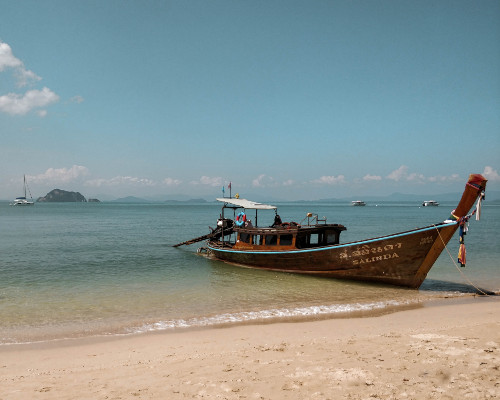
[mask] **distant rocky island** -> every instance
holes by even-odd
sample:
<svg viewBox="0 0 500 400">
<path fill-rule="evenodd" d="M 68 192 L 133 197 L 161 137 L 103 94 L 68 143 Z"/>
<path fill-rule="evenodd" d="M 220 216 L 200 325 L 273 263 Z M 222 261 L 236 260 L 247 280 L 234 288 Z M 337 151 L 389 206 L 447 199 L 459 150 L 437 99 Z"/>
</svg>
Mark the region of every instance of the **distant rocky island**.
<svg viewBox="0 0 500 400">
<path fill-rule="evenodd" d="M 55 189 L 51 191 L 45 196 L 37 198 L 37 202 L 87 202 L 87 200 L 81 193 L 62 190 L 60 189 Z M 88 202 L 101 202 L 97 199 L 89 199 Z"/>
</svg>

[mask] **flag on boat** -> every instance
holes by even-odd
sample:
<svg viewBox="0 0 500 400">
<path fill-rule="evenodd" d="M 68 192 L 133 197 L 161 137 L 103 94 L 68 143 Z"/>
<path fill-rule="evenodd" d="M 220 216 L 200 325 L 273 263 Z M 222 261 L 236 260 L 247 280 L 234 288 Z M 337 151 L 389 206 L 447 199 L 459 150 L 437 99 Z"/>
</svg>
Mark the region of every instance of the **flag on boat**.
<svg viewBox="0 0 500 400">
<path fill-rule="evenodd" d="M 461 267 L 465 267 L 466 261 L 466 251 L 465 244 L 461 243 L 463 244 L 460 244 L 458 256 L 458 262 L 460 263 Z"/>
</svg>

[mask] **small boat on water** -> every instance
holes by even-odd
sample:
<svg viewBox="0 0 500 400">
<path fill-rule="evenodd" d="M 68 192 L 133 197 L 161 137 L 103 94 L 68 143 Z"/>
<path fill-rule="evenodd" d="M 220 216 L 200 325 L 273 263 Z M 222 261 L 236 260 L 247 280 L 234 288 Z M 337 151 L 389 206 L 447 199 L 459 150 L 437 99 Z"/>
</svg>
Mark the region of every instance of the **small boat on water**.
<svg viewBox="0 0 500 400">
<path fill-rule="evenodd" d="M 282 222 L 277 212 L 277 207 L 237 198 L 222 198 L 216 199 L 223 203 L 221 215 L 216 228 L 206 235 L 174 245 L 174 247 L 191 244 L 203 240 L 207 240 L 205 249 L 210 257 L 237 265 L 272 271 L 277 271 L 335 278 L 384 283 L 413 288 L 419 288 L 434 263 L 456 231 L 461 226 L 470 218 L 469 211 L 478 199 L 477 209 L 480 209 L 487 181 L 481 174 L 471 174 L 459 203 L 447 220 L 416 229 L 344 244 L 340 243 L 340 233 L 347 229 L 343 225 L 326 223 L 326 219 L 319 219 L 317 215 L 309 213 L 300 223 L 292 222 Z M 271 210 L 275 212 L 273 226 L 259 227 L 257 223 L 258 211 Z M 255 226 L 246 218 L 247 210 L 255 210 Z M 232 214 L 232 218 L 226 218 L 228 213 Z"/>
<path fill-rule="evenodd" d="M 351 205 L 354 206 L 365 206 L 366 204 L 365 202 L 360 200 L 355 200 L 357 201 L 351 201 Z"/>
<path fill-rule="evenodd" d="M 429 206 L 439 206 L 439 203 L 437 201 L 431 200 L 427 200 L 422 203 L 422 206 L 426 207 Z"/>
<path fill-rule="evenodd" d="M 31 201 L 27 200 L 27 196 L 26 198 L 27 192 L 27 184 L 25 174 L 24 177 L 24 196 L 16 197 L 16 198 L 13 203 L 10 203 L 10 205 L 15 206 L 30 206 L 34 205 L 33 198 L 31 197 Z M 30 195 L 31 196 L 31 192 Z"/>
</svg>

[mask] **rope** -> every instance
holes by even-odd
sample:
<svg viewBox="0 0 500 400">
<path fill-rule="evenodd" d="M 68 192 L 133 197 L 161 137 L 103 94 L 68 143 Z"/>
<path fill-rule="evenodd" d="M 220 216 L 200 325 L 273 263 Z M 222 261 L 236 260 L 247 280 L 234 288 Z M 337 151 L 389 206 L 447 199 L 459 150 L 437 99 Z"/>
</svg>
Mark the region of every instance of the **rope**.
<svg viewBox="0 0 500 400">
<path fill-rule="evenodd" d="M 456 268 L 462 276 L 462 278 L 466 280 L 469 284 L 477 290 L 477 291 L 486 296 L 490 296 L 489 295 L 475 285 L 474 284 L 463 272 L 458 266 L 448 248 L 441 235 L 439 229 L 435 226 L 437 225 L 433 225 L 436 229 L 441 240 L 442 240 L 443 244 Z M 469 215 L 469 216 L 473 215 L 473 213 Z"/>
<path fill-rule="evenodd" d="M 33 199 L 29 186 L 27 185 L 31 200 L 33 200 Z"/>
</svg>

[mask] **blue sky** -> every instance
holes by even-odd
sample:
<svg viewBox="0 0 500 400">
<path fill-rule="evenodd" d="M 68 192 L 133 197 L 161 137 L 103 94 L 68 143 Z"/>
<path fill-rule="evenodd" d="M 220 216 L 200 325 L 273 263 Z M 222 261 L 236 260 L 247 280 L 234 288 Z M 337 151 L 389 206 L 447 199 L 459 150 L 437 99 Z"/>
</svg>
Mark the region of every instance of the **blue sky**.
<svg viewBox="0 0 500 400">
<path fill-rule="evenodd" d="M 222 185 L 232 182 L 233 191 L 251 199 L 276 198 L 305 199 L 388 194 L 395 192 L 433 194 L 461 191 L 469 173 L 484 173 L 489 179 L 489 189 L 500 190 L 500 1 L 490 1 L 148 1 L 0 1 L 0 199 L 10 199 L 20 194 L 23 174 L 27 175 L 34 198 L 56 188 L 79 191 L 87 197 L 113 198 L 131 195 L 143 197 L 182 195 L 211 198 L 220 195 Z"/>
</svg>

